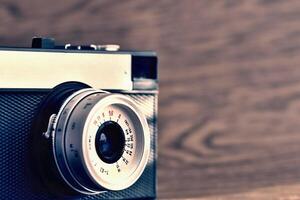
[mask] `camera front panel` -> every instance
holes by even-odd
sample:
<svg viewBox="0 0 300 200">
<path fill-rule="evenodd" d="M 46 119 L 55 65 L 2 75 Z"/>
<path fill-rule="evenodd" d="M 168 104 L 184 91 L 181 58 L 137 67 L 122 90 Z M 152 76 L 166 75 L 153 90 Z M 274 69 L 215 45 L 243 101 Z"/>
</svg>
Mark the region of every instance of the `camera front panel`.
<svg viewBox="0 0 300 200">
<path fill-rule="evenodd" d="M 45 90 L 4 90 L 0 92 L 0 155 L 1 159 L 0 164 L 0 191 L 1 195 L 0 199 L 57 199 L 58 197 L 51 194 L 44 190 L 36 189 L 38 188 L 32 180 L 36 178 L 31 172 L 30 166 L 34 164 L 28 157 L 31 148 L 30 139 L 30 133 L 31 125 L 34 119 L 38 107 L 42 100 L 49 92 Z M 134 101 L 145 116 L 146 116 L 150 131 L 151 140 L 150 151 L 150 155 L 145 169 L 141 176 L 133 185 L 126 189 L 118 191 L 107 191 L 99 194 L 91 195 L 75 195 L 67 198 L 72 199 L 136 199 L 155 198 L 156 184 L 156 140 L 157 94 L 153 93 L 141 92 L 136 93 L 131 91 L 130 93 L 121 93 Z M 44 170 L 53 170 L 49 168 Z"/>
</svg>

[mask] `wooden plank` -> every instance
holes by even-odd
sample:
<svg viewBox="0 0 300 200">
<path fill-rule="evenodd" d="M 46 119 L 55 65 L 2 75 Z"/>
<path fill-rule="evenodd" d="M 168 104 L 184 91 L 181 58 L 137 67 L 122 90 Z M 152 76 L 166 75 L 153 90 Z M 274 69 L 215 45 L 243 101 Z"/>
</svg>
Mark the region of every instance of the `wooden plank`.
<svg viewBox="0 0 300 200">
<path fill-rule="evenodd" d="M 300 66 L 300 2 L 295 0 L 285 1 L 255 0 L 251 1 L 241 0 L 223 0 L 217 1 L 199 0 L 125 1 L 91 1 L 79 0 L 51 1 L 46 2 L 35 0 L 22 1 L 1 0 L 0 13 L 0 43 L 6 45 L 29 45 L 30 38 L 34 35 L 46 35 L 54 37 L 63 43 L 117 43 L 126 48 L 149 49 L 157 50 L 160 57 L 159 149 L 158 175 L 159 179 L 158 186 L 159 198 L 168 198 L 241 199 L 299 199 L 300 179 Z"/>
</svg>

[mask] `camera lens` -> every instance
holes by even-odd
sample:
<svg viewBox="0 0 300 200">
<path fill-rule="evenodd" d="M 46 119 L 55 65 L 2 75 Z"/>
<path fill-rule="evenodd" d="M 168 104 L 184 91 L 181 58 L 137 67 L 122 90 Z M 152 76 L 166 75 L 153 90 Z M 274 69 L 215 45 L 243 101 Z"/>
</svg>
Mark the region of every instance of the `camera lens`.
<svg viewBox="0 0 300 200">
<path fill-rule="evenodd" d="M 150 135 L 147 120 L 135 102 L 126 95 L 106 93 L 92 89 L 79 91 L 68 98 L 62 106 L 56 117 L 55 128 L 53 135 L 53 153 L 56 165 L 62 178 L 71 188 L 80 193 L 85 194 L 93 194 L 108 190 L 116 191 L 126 189 L 135 183 L 142 174 L 147 164 L 150 151 Z"/>
<path fill-rule="evenodd" d="M 105 162 L 110 164 L 115 162 L 120 159 L 123 153 L 125 144 L 125 137 L 123 131 L 121 127 L 118 123 L 111 121 L 107 121 L 101 125 L 96 134 L 96 138 L 95 143 L 97 153 L 101 160 Z"/>
</svg>

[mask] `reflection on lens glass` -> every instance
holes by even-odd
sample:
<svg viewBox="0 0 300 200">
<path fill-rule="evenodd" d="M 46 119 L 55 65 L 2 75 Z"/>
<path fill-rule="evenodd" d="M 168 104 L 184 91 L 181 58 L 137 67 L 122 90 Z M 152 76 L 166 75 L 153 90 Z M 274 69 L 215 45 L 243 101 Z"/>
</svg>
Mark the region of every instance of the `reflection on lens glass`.
<svg viewBox="0 0 300 200">
<path fill-rule="evenodd" d="M 125 138 L 124 133 L 121 127 L 118 123 L 112 121 L 108 121 L 103 123 L 97 131 L 95 144 L 97 153 L 101 160 L 107 163 L 113 163 L 119 160 L 122 156 L 125 144 Z"/>
</svg>

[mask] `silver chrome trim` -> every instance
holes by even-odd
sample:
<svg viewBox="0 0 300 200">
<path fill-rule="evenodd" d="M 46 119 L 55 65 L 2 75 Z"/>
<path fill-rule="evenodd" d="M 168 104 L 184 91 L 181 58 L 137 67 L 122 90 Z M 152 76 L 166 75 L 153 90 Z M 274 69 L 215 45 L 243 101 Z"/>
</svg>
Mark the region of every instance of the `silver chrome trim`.
<svg viewBox="0 0 300 200">
<path fill-rule="evenodd" d="M 133 86 L 131 78 L 131 54 L 111 54 L 68 52 L 52 52 L 30 51 L 0 50 L 0 58 L 1 62 L 0 67 L 0 88 L 28 88 L 43 89 L 52 88 L 61 83 L 69 81 L 77 81 L 86 83 L 94 88 L 122 90 L 132 90 Z"/>
</svg>

